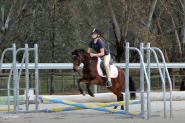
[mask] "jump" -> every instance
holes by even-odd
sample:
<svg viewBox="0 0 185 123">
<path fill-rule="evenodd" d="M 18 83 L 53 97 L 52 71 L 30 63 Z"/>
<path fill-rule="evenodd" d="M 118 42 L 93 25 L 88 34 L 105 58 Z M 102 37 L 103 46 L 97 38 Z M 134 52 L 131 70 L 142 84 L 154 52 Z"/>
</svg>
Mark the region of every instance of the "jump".
<svg viewBox="0 0 185 123">
<path fill-rule="evenodd" d="M 83 76 L 82 78 L 78 80 L 78 87 L 81 94 L 84 94 L 84 92 L 80 86 L 80 82 L 82 82 L 86 83 L 87 91 L 88 89 L 88 94 L 93 97 L 95 95 L 91 92 L 90 87 L 91 85 L 95 85 L 102 86 L 106 87 L 106 77 L 103 77 L 98 74 L 97 67 L 100 67 L 96 65 L 98 64 L 99 57 L 91 57 L 90 54 L 83 49 L 77 49 L 73 51 L 72 52 L 73 66 L 73 70 L 76 71 L 82 62 L 84 64 L 83 71 Z M 118 74 L 116 78 L 111 78 L 112 86 L 107 88 L 117 96 L 117 101 L 123 101 L 124 99 L 122 92 L 125 86 L 125 72 L 120 67 L 116 67 L 118 72 Z M 130 76 L 129 79 L 129 87 L 130 91 L 135 91 L 135 86 L 134 82 Z M 131 99 L 135 99 L 135 93 L 131 93 Z M 121 105 L 121 109 L 124 109 L 123 105 L 122 107 Z M 116 108 L 117 108 L 117 106 L 113 107 Z"/>
</svg>

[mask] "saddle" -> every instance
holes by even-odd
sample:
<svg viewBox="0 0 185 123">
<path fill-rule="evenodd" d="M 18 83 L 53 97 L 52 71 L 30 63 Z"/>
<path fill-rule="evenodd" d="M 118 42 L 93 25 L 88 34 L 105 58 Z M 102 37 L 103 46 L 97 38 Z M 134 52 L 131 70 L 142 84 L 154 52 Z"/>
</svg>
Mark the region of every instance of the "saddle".
<svg viewBox="0 0 185 123">
<path fill-rule="evenodd" d="M 106 73 L 104 65 L 102 60 L 101 60 L 98 56 L 97 64 L 96 68 L 97 66 L 97 71 L 98 75 L 102 77 L 106 77 Z M 115 65 L 111 65 L 113 64 L 113 60 L 110 60 L 109 64 L 110 72 L 110 77 L 113 78 L 117 78 L 118 74 L 118 70 L 116 66 Z"/>
</svg>

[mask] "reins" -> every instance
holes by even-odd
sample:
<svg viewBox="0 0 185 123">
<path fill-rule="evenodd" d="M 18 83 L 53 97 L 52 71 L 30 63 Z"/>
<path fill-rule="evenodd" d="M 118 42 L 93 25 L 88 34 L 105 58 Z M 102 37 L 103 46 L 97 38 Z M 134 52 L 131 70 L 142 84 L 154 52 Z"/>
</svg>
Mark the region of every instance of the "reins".
<svg viewBox="0 0 185 123">
<path fill-rule="evenodd" d="M 78 70 L 75 71 L 77 71 L 79 75 L 83 77 Z"/>
</svg>

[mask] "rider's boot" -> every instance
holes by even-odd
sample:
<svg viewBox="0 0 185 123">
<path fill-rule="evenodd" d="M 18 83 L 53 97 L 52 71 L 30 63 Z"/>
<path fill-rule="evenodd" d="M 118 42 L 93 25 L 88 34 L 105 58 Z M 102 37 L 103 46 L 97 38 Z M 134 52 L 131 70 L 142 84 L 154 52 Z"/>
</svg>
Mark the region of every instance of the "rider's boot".
<svg viewBox="0 0 185 123">
<path fill-rule="evenodd" d="M 111 87 L 112 85 L 111 81 L 107 81 L 106 83 L 106 87 Z"/>
</svg>

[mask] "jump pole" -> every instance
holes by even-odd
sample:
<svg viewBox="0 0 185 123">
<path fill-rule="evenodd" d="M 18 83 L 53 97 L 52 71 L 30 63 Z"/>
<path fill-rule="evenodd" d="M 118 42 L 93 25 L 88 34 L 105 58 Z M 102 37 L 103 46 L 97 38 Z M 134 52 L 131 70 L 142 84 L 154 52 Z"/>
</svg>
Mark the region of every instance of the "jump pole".
<svg viewBox="0 0 185 123">
<path fill-rule="evenodd" d="M 11 110 L 9 111 L 14 111 L 14 107 L 8 107 L 10 108 L 6 107 L 0 107 L 0 111 L 6 111 Z M 21 106 L 20 108 L 19 106 L 19 110 L 22 110 Z"/>
<path fill-rule="evenodd" d="M 38 96 L 39 99 L 46 100 L 53 102 L 58 103 L 69 105 L 83 108 L 84 109 L 90 109 L 95 110 L 108 112 L 115 113 L 124 114 L 126 113 L 125 110 L 121 110 L 109 108 L 105 108 L 105 107 L 110 106 L 116 106 L 121 104 L 116 104 L 117 102 L 110 104 L 112 103 L 102 104 L 102 106 L 104 105 L 104 107 L 101 107 L 100 108 L 101 104 L 96 104 L 90 105 L 79 103 L 74 102 L 65 100 L 57 99 L 49 97 L 43 96 Z M 140 113 L 138 112 L 131 111 L 130 110 L 129 115 L 140 115 Z M 46 112 L 50 111 L 48 112 L 52 112 L 55 110 L 49 110 Z M 73 109 L 72 109 L 73 107 L 69 110 L 76 110 L 75 108 Z M 54 108 L 58 111 L 60 109 Z M 61 109 L 60 111 L 64 110 L 62 111 L 66 110 L 64 109 Z M 47 110 L 45 109 L 44 109 L 45 111 Z M 66 109 L 67 110 L 68 110 L 70 109 Z M 131 102 L 132 104 L 132 101 Z"/>
<path fill-rule="evenodd" d="M 66 111 L 77 110 L 81 110 L 85 108 L 77 107 L 60 107 L 58 108 L 44 109 L 42 110 L 45 112 L 53 112 Z M 107 103 L 95 104 L 87 105 L 90 106 L 105 107 L 109 107 L 116 106 L 125 105 L 125 101 L 120 101 L 122 102 L 115 102 Z M 130 99 L 129 104 L 138 104 L 141 102 L 138 100 L 131 100 Z M 66 101 L 64 102 L 70 102 L 68 101 L 64 100 Z"/>
</svg>

